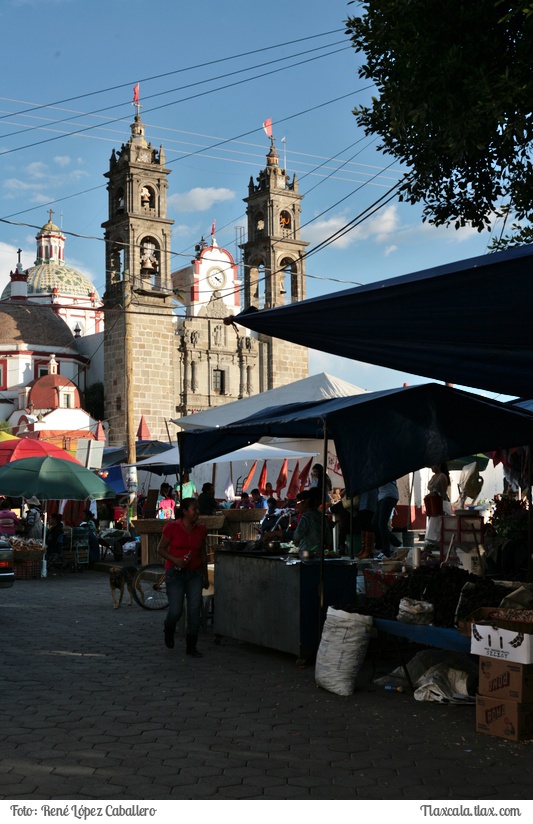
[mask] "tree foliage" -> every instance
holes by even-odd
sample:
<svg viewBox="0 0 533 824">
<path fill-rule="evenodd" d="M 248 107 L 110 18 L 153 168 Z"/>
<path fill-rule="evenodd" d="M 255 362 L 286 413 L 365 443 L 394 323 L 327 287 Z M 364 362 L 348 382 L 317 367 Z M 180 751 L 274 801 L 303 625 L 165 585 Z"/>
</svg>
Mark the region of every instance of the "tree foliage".
<svg viewBox="0 0 533 824">
<path fill-rule="evenodd" d="M 86 387 L 84 394 L 84 408 L 94 419 L 100 421 L 104 419 L 104 384 L 101 382 L 96 382 Z"/>
<path fill-rule="evenodd" d="M 424 219 L 437 225 L 455 223 L 456 228 L 470 223 L 479 230 L 489 228 L 504 206 L 518 221 L 512 228 L 516 240 L 523 230 L 531 236 L 531 228 L 523 225 L 533 220 L 532 106 L 533 102 L 533 73 L 530 60 L 533 53 L 533 3 L 505 0 L 379 0 L 362 4 L 362 16 L 347 19 L 347 31 L 356 49 L 362 51 L 366 59 L 358 74 L 375 82 L 378 93 L 370 106 L 361 106 L 353 112 L 367 134 L 380 136 L 380 148 L 408 166 L 400 187 L 401 198 L 411 203 L 424 203 Z"/>
</svg>

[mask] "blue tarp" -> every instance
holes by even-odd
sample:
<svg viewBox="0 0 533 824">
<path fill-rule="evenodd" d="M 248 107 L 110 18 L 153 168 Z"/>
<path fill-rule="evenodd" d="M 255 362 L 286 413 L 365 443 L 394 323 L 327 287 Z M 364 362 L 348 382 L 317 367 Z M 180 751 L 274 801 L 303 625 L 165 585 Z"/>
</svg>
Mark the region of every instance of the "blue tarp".
<svg viewBox="0 0 533 824">
<path fill-rule="evenodd" d="M 236 322 L 257 332 L 340 356 L 458 385 L 483 389 L 512 396 L 533 397 L 533 324 L 531 320 L 531 308 L 533 304 L 533 244 L 487 255 L 263 311 L 248 309 L 233 318 Z"/>
<path fill-rule="evenodd" d="M 353 494 L 367 490 L 426 466 L 432 466 L 464 455 L 533 443 L 533 415 L 526 411 L 461 390 L 437 384 L 425 384 L 302 404 L 291 404 L 268 409 L 228 426 L 180 433 L 180 447 L 184 465 L 192 467 L 266 436 L 288 438 L 322 438 L 325 434 L 334 441 L 348 494 Z"/>
</svg>

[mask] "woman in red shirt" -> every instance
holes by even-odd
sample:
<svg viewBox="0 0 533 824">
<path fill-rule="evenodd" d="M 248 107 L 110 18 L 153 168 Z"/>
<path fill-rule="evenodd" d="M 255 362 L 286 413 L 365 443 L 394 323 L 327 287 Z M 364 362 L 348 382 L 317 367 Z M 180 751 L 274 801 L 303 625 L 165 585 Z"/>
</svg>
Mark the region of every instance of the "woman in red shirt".
<svg viewBox="0 0 533 824">
<path fill-rule="evenodd" d="M 187 621 L 186 654 L 196 657 L 202 657 L 196 647 L 200 623 L 202 600 L 202 589 L 209 587 L 207 568 L 206 541 L 207 533 L 206 527 L 197 523 L 199 515 L 199 508 L 196 498 L 185 498 L 181 505 L 181 517 L 165 524 L 157 550 L 159 555 L 165 559 L 166 586 L 169 605 L 164 625 L 164 636 L 165 644 L 169 649 L 173 648 L 176 625 L 182 615 L 185 595 L 187 599 Z"/>
</svg>

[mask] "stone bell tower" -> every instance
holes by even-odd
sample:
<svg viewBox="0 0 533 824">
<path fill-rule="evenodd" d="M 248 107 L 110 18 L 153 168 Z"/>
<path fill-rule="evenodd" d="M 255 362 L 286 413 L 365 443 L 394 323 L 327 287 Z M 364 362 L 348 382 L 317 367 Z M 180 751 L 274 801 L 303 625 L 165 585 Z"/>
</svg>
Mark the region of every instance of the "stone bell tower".
<svg viewBox="0 0 533 824">
<path fill-rule="evenodd" d="M 103 298 L 105 313 L 104 352 L 104 374 L 105 414 L 109 424 L 109 441 L 112 446 L 127 443 L 127 400 L 133 398 L 133 419 L 137 423 L 144 417 L 153 438 L 167 440 L 166 422 L 175 415 L 174 367 L 176 344 L 172 310 L 173 302 L 170 257 L 171 229 L 173 221 L 167 218 L 167 177 L 170 171 L 166 168 L 164 148 L 155 149 L 145 139 L 145 129 L 137 106 L 137 113 L 131 126 L 131 138 L 118 151 L 111 154 L 109 171 L 104 174 L 108 179 L 108 219 L 103 223 L 106 254 L 106 290 Z"/>
<path fill-rule="evenodd" d="M 260 309 L 277 307 L 289 303 L 305 299 L 305 249 L 309 244 L 300 238 L 301 204 L 303 196 L 299 194 L 296 173 L 290 181 L 286 170 L 281 168 L 272 136 L 266 169 L 261 170 L 256 180 L 250 179 L 248 197 L 243 199 L 247 206 L 247 241 L 242 245 L 244 272 L 244 308 L 253 305 Z M 264 391 L 308 376 L 308 348 L 266 336 L 259 336 L 260 364 L 260 390 Z"/>
</svg>

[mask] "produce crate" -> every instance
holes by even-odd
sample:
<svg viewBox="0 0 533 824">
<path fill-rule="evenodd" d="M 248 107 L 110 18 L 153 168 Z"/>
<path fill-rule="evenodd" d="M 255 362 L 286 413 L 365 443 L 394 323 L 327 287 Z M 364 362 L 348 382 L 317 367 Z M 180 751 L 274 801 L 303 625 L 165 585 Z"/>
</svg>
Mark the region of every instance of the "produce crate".
<svg viewBox="0 0 533 824">
<path fill-rule="evenodd" d="M 399 580 L 402 576 L 402 572 L 383 572 L 379 570 L 364 569 L 363 573 L 365 588 L 365 596 L 377 598 L 382 597 L 389 588 Z"/>
<path fill-rule="evenodd" d="M 40 578 L 41 574 L 42 560 L 16 560 L 14 564 L 15 579 L 20 580 L 27 580 Z"/>
</svg>

